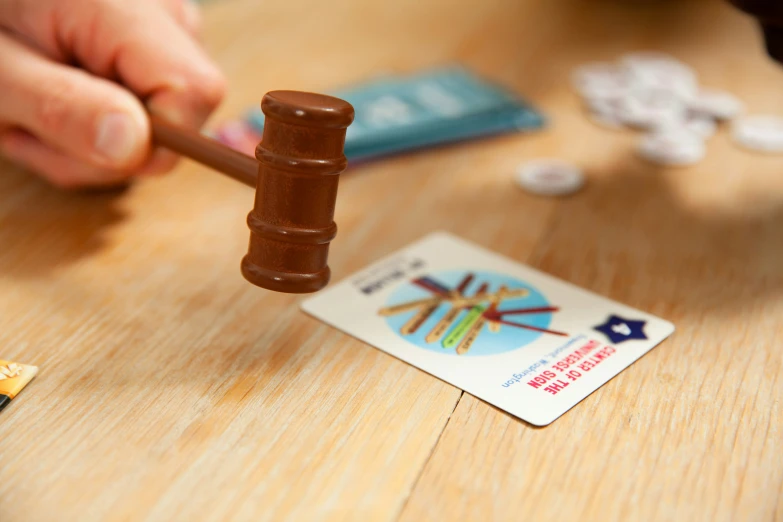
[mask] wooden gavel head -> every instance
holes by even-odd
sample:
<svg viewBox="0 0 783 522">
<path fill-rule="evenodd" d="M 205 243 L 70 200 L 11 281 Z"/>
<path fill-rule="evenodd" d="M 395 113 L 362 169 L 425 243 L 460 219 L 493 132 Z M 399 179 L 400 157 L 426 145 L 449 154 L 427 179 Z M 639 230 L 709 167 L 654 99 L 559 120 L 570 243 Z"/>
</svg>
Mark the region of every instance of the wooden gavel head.
<svg viewBox="0 0 783 522">
<path fill-rule="evenodd" d="M 339 174 L 348 166 L 344 151 L 346 130 L 353 120 L 354 110 L 350 104 L 340 99 L 324 95 L 293 91 L 273 91 L 265 94 L 261 105 L 265 118 L 262 140 L 254 153 L 259 163 L 255 204 L 247 219 L 250 230 L 249 249 L 241 264 L 242 274 L 250 283 L 270 290 L 289 293 L 305 293 L 317 291 L 329 282 L 330 270 L 327 264 L 329 245 L 338 229 L 333 219 L 338 186 Z"/>
</svg>

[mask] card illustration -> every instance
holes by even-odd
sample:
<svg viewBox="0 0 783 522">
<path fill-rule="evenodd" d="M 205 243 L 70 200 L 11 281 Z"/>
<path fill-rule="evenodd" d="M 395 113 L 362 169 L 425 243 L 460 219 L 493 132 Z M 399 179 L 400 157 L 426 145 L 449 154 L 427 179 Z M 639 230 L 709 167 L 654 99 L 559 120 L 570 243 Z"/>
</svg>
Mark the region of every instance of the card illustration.
<svg viewBox="0 0 783 522">
<path fill-rule="evenodd" d="M 377 314 L 386 318 L 386 323 L 405 340 L 425 349 L 445 354 L 469 356 L 491 355 L 521 348 L 543 335 L 568 336 L 565 332 L 549 329 L 552 317 L 560 308 L 551 305 L 539 291 L 527 282 L 506 275 L 483 271 L 451 270 L 418 277 L 398 287 Z"/>
</svg>

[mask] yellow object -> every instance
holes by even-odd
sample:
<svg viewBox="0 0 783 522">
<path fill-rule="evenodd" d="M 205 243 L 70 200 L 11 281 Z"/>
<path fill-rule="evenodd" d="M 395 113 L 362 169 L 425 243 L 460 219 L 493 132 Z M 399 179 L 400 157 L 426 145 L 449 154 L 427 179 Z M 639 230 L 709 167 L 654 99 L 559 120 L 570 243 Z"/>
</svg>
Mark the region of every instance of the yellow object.
<svg viewBox="0 0 783 522">
<path fill-rule="evenodd" d="M 38 371 L 36 366 L 25 365 L 0 359 L 0 411 L 34 378 Z"/>
</svg>

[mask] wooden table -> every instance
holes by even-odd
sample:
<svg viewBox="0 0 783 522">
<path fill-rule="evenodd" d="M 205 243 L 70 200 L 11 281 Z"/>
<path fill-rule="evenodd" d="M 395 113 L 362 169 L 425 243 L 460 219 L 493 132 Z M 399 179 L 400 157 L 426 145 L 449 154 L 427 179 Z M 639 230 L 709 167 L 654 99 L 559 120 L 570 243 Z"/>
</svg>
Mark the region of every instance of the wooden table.
<svg viewBox="0 0 783 522">
<path fill-rule="evenodd" d="M 640 49 L 667 50 L 694 66 L 704 83 L 741 94 L 752 111 L 783 113 L 783 69 L 764 57 L 758 33 L 750 20 L 718 1 L 649 2 L 484 0 L 464 9 L 451 0 L 407 1 L 224 0 L 206 6 L 206 44 L 228 75 L 232 91 L 218 118 L 234 117 L 274 88 L 329 90 L 384 71 L 407 72 L 457 60 L 518 90 L 542 108 L 553 121 L 547 132 L 498 138 L 400 157 L 354 169 L 343 177 L 336 218 L 341 230 L 332 247 L 331 262 L 335 281 L 434 230 L 445 229 L 588 289 L 666 318 L 677 324 L 677 333 L 547 428 L 538 429 L 299 312 L 299 297 L 265 292 L 246 284 L 237 268 L 248 238 L 245 222 L 253 191 L 188 162 L 170 176 L 142 181 L 123 193 L 82 195 L 60 193 L 5 163 L 0 174 L 0 350 L 3 358 L 39 365 L 41 373 L 0 416 L 0 519 L 9 521 L 170 520 L 767 520 L 783 518 L 783 158 L 750 154 L 733 146 L 725 129 L 710 141 L 707 159 L 692 169 L 660 169 L 633 156 L 634 133 L 598 129 L 585 118 L 567 80 L 574 65 Z M 533 198 L 512 186 L 512 169 L 526 158 L 551 155 L 569 159 L 587 168 L 589 186 L 569 199 Z"/>
</svg>

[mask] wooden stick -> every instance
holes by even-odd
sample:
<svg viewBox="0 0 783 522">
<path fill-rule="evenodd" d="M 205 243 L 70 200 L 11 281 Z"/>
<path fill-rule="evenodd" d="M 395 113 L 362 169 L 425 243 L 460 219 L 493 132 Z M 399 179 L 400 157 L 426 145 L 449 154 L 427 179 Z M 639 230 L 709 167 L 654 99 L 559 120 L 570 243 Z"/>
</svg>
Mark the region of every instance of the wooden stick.
<svg viewBox="0 0 783 522">
<path fill-rule="evenodd" d="M 258 163 L 256 159 L 250 156 L 243 154 L 202 135 L 197 132 L 182 128 L 168 122 L 157 116 L 150 115 L 153 139 L 155 144 L 192 159 L 247 185 L 255 189 L 257 183 L 258 169 Z"/>
</svg>

